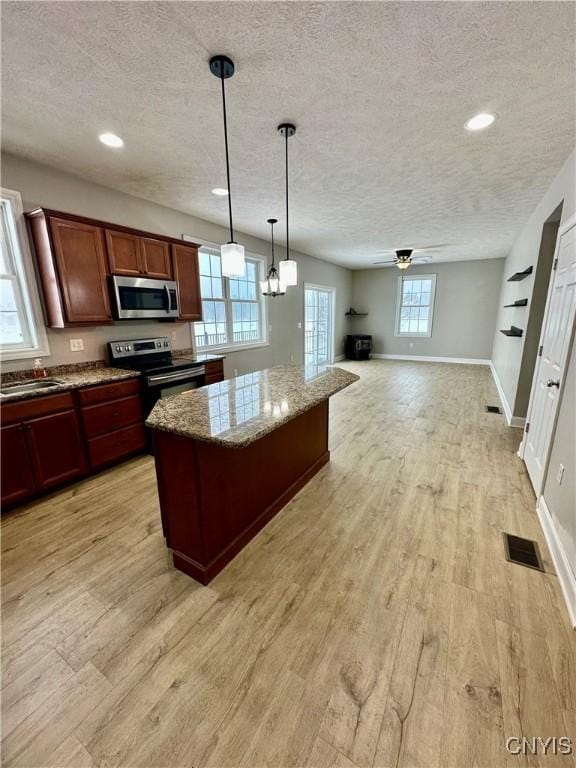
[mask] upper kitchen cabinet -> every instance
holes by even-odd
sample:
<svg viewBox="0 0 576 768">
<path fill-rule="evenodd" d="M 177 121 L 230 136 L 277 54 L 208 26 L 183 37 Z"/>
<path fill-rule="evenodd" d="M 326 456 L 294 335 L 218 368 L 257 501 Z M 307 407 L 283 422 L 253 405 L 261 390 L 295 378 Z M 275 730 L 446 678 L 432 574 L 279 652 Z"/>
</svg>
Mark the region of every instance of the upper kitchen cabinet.
<svg viewBox="0 0 576 768">
<path fill-rule="evenodd" d="M 106 229 L 106 242 L 110 272 L 115 275 L 128 276 L 140 276 L 161 279 L 172 279 L 172 270 L 170 258 L 170 244 L 162 240 L 150 237 L 141 237 L 132 233 L 114 229 Z"/>
<path fill-rule="evenodd" d="M 58 328 L 80 324 L 99 325 L 114 322 L 111 307 L 110 275 L 177 281 L 180 300 L 180 320 L 201 320 L 197 245 L 169 237 L 71 214 L 45 209 L 38 209 L 26 214 L 35 248 L 48 325 Z"/>
<path fill-rule="evenodd" d="M 108 256 L 109 269 L 112 274 L 128 276 L 140 276 L 143 270 L 142 266 L 140 238 L 136 235 L 116 230 L 106 229 L 105 233 Z"/>
<path fill-rule="evenodd" d="M 52 327 L 63 327 L 76 324 L 102 324 L 112 322 L 112 318 L 107 281 L 107 267 L 104 242 L 104 233 L 101 227 L 84 221 L 62 218 L 44 210 L 36 210 L 27 215 L 33 236 L 45 302 L 48 324 Z"/>
<path fill-rule="evenodd" d="M 170 257 L 170 247 L 169 243 L 158 239 L 147 237 L 141 237 L 141 243 L 142 263 L 144 275 L 151 278 L 172 279 L 172 271 Z"/>
<path fill-rule="evenodd" d="M 172 249 L 174 276 L 178 286 L 179 295 L 180 319 L 184 320 L 197 321 L 202 319 L 202 314 L 199 279 L 198 251 L 196 246 L 173 244 Z"/>
</svg>

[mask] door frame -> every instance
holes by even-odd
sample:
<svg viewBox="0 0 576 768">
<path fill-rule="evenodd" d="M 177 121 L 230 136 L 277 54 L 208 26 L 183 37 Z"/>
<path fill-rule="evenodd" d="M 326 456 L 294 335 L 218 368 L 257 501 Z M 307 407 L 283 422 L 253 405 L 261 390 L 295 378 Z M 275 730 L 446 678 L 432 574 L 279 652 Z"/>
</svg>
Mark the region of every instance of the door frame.
<svg viewBox="0 0 576 768">
<path fill-rule="evenodd" d="M 306 301 L 306 290 L 309 289 L 325 291 L 331 293 L 330 330 L 328 347 L 330 352 L 328 364 L 333 364 L 335 360 L 335 316 L 336 294 L 336 287 L 306 282 L 303 285 L 303 324 L 304 360 L 305 362 L 306 326 L 306 315 L 305 311 Z"/>
<path fill-rule="evenodd" d="M 556 261 L 558 257 L 562 236 L 569 230 L 576 225 L 576 214 L 573 214 L 565 223 L 561 225 L 558 231 L 553 261 L 553 275 L 549 283 L 545 310 L 540 333 L 539 346 L 542 346 L 551 308 L 551 301 L 557 274 L 555 268 Z M 547 477 L 552 446 L 557 424 L 559 409 L 564 390 L 567 373 L 567 365 L 565 365 L 561 375 L 561 379 L 550 437 L 546 449 L 546 455 L 541 482 L 534 489 L 537 498 L 539 498 Z M 531 424 L 537 382 L 542 359 L 539 354 L 534 370 L 526 419 L 526 425 Z M 518 456 L 524 461 L 526 446 L 526 426 L 518 452 Z M 576 313 L 572 320 L 568 350 L 574 342 L 576 326 Z M 568 362 L 569 356 L 568 354 L 565 362 Z"/>
</svg>

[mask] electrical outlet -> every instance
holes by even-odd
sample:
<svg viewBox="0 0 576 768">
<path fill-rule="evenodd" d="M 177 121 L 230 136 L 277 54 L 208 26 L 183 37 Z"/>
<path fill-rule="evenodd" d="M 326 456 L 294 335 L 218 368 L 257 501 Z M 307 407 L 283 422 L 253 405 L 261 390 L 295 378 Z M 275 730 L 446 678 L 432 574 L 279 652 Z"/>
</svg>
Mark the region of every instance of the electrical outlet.
<svg viewBox="0 0 576 768">
<path fill-rule="evenodd" d="M 235 377 L 239 376 L 238 375 L 238 369 L 234 368 L 236 369 L 233 369 L 234 378 Z"/>
<path fill-rule="evenodd" d="M 290 355 L 290 361 L 293 362 L 294 362 L 294 355 Z"/>
<path fill-rule="evenodd" d="M 302 329 L 302 323 L 300 322 L 298 322 L 298 329 Z"/>
<path fill-rule="evenodd" d="M 411 350 L 414 346 L 414 343 L 412 342 L 409 343 L 409 347 Z"/>
<path fill-rule="evenodd" d="M 563 477 L 564 472 L 564 468 L 565 469 L 563 464 L 560 464 L 558 469 L 557 476 L 557 483 L 561 485 Z"/>
<path fill-rule="evenodd" d="M 84 349 L 84 343 L 82 338 L 78 338 L 80 339 L 70 339 L 70 350 L 74 352 L 83 351 Z"/>
</svg>

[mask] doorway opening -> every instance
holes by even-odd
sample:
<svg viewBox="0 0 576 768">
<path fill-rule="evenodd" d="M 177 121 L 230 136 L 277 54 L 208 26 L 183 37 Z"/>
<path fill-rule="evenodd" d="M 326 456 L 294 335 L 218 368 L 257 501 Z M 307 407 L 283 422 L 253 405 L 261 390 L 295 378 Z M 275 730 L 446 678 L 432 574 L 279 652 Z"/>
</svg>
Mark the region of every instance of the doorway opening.
<svg viewBox="0 0 576 768">
<path fill-rule="evenodd" d="M 335 289 L 331 287 L 308 284 L 304 285 L 304 316 L 305 320 L 304 327 L 304 365 L 333 363 L 333 352 Z"/>
<path fill-rule="evenodd" d="M 525 342 L 523 350 L 516 397 L 513 410 L 514 416 L 525 417 L 527 413 L 533 379 L 535 371 L 542 328 L 557 241 L 563 205 L 562 201 L 550 215 L 543 226 L 537 264 L 534 279 L 534 286 L 529 311 L 529 315 L 525 335 Z"/>
</svg>

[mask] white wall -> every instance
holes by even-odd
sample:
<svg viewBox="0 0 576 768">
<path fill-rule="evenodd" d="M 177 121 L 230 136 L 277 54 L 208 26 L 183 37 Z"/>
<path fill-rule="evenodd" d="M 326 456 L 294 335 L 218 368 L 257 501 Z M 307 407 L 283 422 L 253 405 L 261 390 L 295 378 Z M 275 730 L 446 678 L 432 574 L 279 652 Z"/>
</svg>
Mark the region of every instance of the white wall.
<svg viewBox="0 0 576 768">
<path fill-rule="evenodd" d="M 499 333 L 499 329 L 509 327 L 511 322 L 519 327 L 526 329 L 530 312 L 536 272 L 544 224 L 559 205 L 563 203 L 561 223 L 570 218 L 576 212 L 576 155 L 572 152 L 541 201 L 517 237 L 505 262 L 503 278 L 498 305 L 498 314 L 492 352 L 492 360 L 503 391 L 513 415 L 519 417 L 525 417 L 527 400 L 523 395 L 517 402 L 517 397 L 526 336 L 520 339 L 507 337 Z M 535 268 L 531 276 L 518 283 L 507 282 L 507 278 L 516 272 L 523 270 L 531 265 Z M 528 311 L 504 309 L 504 305 L 508 304 L 521 296 L 529 299 Z"/>
<path fill-rule="evenodd" d="M 374 354 L 383 354 L 490 359 L 499 289 L 502 277 L 503 259 L 492 259 L 421 265 L 409 267 L 409 275 L 426 274 L 437 274 L 432 336 L 428 338 L 395 337 L 395 319 L 400 271 L 394 267 L 357 271 L 353 273 L 353 306 L 356 311 L 368 311 L 368 317 L 350 320 L 350 326 L 359 332 L 373 334 Z"/>
<path fill-rule="evenodd" d="M 78 178 L 49 167 L 5 153 L 2 157 L 2 186 L 21 192 L 25 211 L 42 206 L 179 238 L 184 234 L 215 243 L 227 242 L 227 230 L 213 223 Z M 236 368 L 240 374 L 282 362 L 303 361 L 303 330 L 297 327 L 304 319 L 303 282 L 312 282 L 336 287 L 335 355 L 340 355 L 347 324 L 344 314 L 350 303 L 352 278 L 349 270 L 315 258 L 296 253 L 299 269 L 299 285 L 289 289 L 284 297 L 269 300 L 270 345 L 266 347 L 230 353 L 225 362 L 225 374 L 230 377 Z M 108 326 L 55 330 L 48 329 L 51 357 L 44 360 L 47 366 L 105 358 L 105 345 L 108 340 L 134 338 L 175 333 L 174 347 L 178 349 L 190 348 L 192 344 L 190 323 L 167 323 L 144 321 L 127 321 Z M 259 239 L 238 232 L 238 239 L 250 252 L 269 257 L 270 245 Z M 31 361 L 3 362 L 4 370 L 19 370 L 31 368 Z M 85 352 L 72 353 L 69 348 L 69 338 L 84 338 Z M 285 253 L 281 245 L 277 250 L 281 259 Z"/>
</svg>

